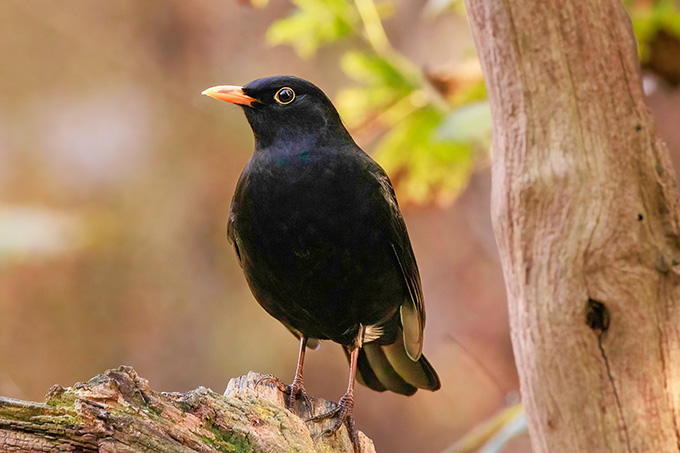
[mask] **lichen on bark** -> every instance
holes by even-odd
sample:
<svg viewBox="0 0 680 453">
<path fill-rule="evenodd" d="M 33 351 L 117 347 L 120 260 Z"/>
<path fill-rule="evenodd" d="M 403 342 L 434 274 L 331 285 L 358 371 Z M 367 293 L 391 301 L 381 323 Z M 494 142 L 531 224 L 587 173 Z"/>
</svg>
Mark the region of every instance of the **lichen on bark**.
<svg viewBox="0 0 680 453">
<path fill-rule="evenodd" d="M 148 381 L 142 378 L 130 367 L 120 367 L 68 388 L 54 386 L 49 390 L 44 403 L 28 402 L 0 397 L 0 451 L 29 451 L 172 452 L 354 452 L 345 428 L 330 437 L 316 436 L 329 424 L 309 424 L 285 407 L 283 394 L 275 387 L 265 383 L 254 385 L 261 375 L 254 373 L 230 380 L 224 396 L 203 387 L 184 393 L 156 392 L 150 389 Z M 331 402 L 311 397 L 313 414 L 322 413 L 335 405 Z M 374 452 L 373 443 L 360 432 L 362 452 Z M 302 407 L 297 407 L 296 412 L 302 414 Z"/>
</svg>

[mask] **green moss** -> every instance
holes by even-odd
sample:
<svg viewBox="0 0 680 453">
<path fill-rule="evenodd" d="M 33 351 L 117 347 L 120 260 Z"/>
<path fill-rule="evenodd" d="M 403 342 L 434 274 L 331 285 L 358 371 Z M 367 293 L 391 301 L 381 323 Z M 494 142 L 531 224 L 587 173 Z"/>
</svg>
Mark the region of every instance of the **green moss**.
<svg viewBox="0 0 680 453">
<path fill-rule="evenodd" d="M 76 399 L 75 395 L 70 392 L 63 392 L 65 393 L 48 395 L 48 399 L 46 400 L 46 404 L 49 408 L 66 410 L 70 411 L 74 411 L 75 399 Z"/>
<path fill-rule="evenodd" d="M 247 438 L 232 431 L 226 431 L 217 425 L 211 422 L 206 422 L 203 427 L 212 433 L 214 437 L 198 434 L 197 435 L 204 442 L 222 452 L 233 452 L 237 453 L 244 452 L 251 452 L 255 450 Z"/>
<path fill-rule="evenodd" d="M 252 410 L 256 413 L 258 417 L 266 421 L 270 421 L 273 417 L 278 421 L 282 421 L 281 412 L 282 411 L 273 409 L 272 407 L 262 403 L 261 401 L 257 401 L 252 406 Z"/>
<path fill-rule="evenodd" d="M 60 410 L 46 405 L 27 405 L 18 403 L 14 404 L 10 401 L 2 401 L 0 404 L 0 419 L 34 423 L 39 425 L 48 423 L 58 425 L 79 425 L 83 420 L 72 411 L 72 407 Z"/>
<path fill-rule="evenodd" d="M 22 406 L 6 405 L 2 404 L 4 405 L 0 405 L 0 418 L 11 420 L 23 421 L 28 420 L 32 417 L 40 415 L 44 415 L 45 410 L 39 407 L 29 406 Z"/>
<path fill-rule="evenodd" d="M 30 420 L 30 422 L 38 424 L 49 424 L 61 426 L 68 426 L 70 427 L 82 424 L 82 417 L 75 415 L 65 414 L 63 415 L 43 415 L 32 417 Z"/>
</svg>

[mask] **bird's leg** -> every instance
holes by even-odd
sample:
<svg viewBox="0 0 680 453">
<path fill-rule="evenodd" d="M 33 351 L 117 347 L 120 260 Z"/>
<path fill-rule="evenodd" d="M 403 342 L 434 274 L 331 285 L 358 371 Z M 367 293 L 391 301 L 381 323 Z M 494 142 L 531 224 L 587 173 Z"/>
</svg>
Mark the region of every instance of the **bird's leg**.
<svg viewBox="0 0 680 453">
<path fill-rule="evenodd" d="M 295 375 L 293 381 L 289 386 L 285 384 L 275 376 L 271 375 L 267 375 L 262 377 L 257 381 L 256 385 L 266 381 L 274 384 L 278 389 L 284 393 L 289 394 L 287 405 L 289 410 L 294 411 L 295 402 L 298 397 L 302 398 L 308 413 L 310 416 L 312 415 L 311 404 L 308 398 L 304 384 L 303 375 L 303 366 L 306 348 L 307 338 L 303 336 L 300 339 L 300 347 L 297 365 Z"/>
<path fill-rule="evenodd" d="M 303 377 L 303 366 L 306 348 L 307 338 L 302 336 L 300 340 L 300 346 L 298 360 L 294 378 L 293 381 L 289 387 L 290 394 L 289 399 L 289 407 L 293 410 L 295 401 L 298 396 L 301 396 L 304 402 L 308 412 L 311 416 L 311 405 L 306 392 Z"/>
<path fill-rule="evenodd" d="M 324 436 L 329 436 L 333 434 L 345 423 L 351 440 L 354 447 L 355 452 L 359 452 L 360 448 L 358 435 L 353 417 L 354 397 L 354 385 L 360 346 L 356 346 L 352 351 L 350 355 L 350 366 L 349 381 L 347 391 L 339 400 L 335 409 L 309 419 L 308 422 L 317 422 L 334 417 L 335 421 L 332 426 L 321 433 Z"/>
</svg>

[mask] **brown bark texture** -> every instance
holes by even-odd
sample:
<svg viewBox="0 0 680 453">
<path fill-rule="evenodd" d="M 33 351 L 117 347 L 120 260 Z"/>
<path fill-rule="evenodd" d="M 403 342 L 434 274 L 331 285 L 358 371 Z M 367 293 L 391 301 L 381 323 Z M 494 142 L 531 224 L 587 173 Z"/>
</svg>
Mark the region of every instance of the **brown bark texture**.
<svg viewBox="0 0 680 453">
<path fill-rule="evenodd" d="M 29 402 L 0 397 L 0 451 L 7 452 L 281 452 L 354 452 L 353 447 L 344 425 L 334 436 L 326 437 L 318 435 L 332 424 L 332 420 L 319 424 L 305 423 L 302 418 L 285 409 L 284 394 L 271 384 L 254 385 L 261 376 L 253 372 L 230 381 L 223 396 L 203 387 L 186 393 L 158 393 L 150 389 L 148 381 L 142 378 L 130 367 L 120 367 L 68 388 L 54 385 L 47 395 L 45 403 Z M 319 414 L 335 407 L 334 403 L 310 397 L 313 413 Z M 375 453 L 372 441 L 360 432 L 361 453 Z M 301 402 L 297 402 L 296 412 L 304 413 L 305 409 Z"/>
<path fill-rule="evenodd" d="M 631 22 L 619 0 L 465 0 L 486 82 L 493 118 L 492 217 L 506 281 L 513 345 L 533 447 L 536 452 L 671 452 L 679 450 L 680 354 L 679 266 L 680 258 L 677 186 L 666 147 L 658 137 L 644 100 Z"/>
</svg>

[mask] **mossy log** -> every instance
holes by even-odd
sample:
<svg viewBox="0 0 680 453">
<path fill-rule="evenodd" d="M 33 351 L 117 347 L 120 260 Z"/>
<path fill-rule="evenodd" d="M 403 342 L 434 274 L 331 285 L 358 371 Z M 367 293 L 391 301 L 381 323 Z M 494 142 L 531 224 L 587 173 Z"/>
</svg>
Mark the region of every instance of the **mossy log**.
<svg viewBox="0 0 680 453">
<path fill-rule="evenodd" d="M 262 383 L 256 387 L 255 382 L 262 376 L 253 372 L 230 381 L 223 396 L 203 387 L 184 393 L 156 392 L 150 389 L 148 381 L 138 376 L 133 368 L 123 366 L 68 388 L 55 385 L 49 390 L 44 403 L 30 402 L 0 397 L 0 452 L 69 452 L 192 452 L 352 452 L 353 448 L 345 427 L 328 437 L 318 435 L 331 423 L 308 423 L 285 408 L 284 394 L 271 384 Z M 311 397 L 312 411 L 316 415 L 333 408 L 335 403 Z M 375 452 L 372 441 L 359 432 L 362 453 Z M 306 408 L 299 402 L 295 413 L 306 415 Z"/>
</svg>

